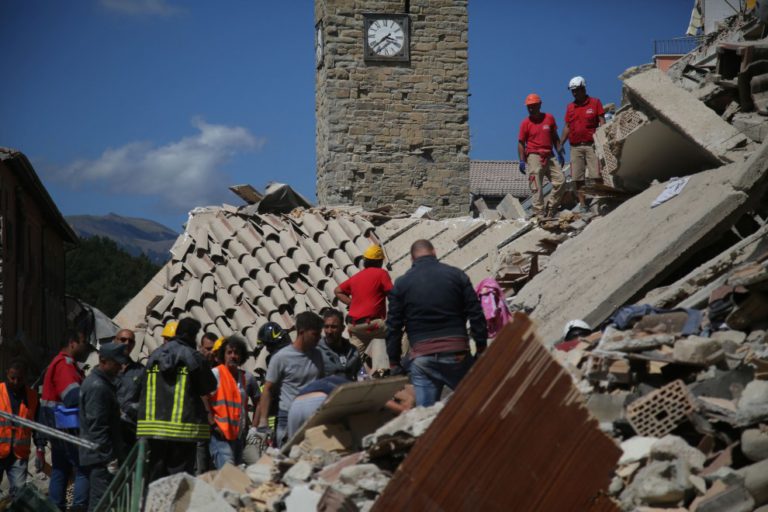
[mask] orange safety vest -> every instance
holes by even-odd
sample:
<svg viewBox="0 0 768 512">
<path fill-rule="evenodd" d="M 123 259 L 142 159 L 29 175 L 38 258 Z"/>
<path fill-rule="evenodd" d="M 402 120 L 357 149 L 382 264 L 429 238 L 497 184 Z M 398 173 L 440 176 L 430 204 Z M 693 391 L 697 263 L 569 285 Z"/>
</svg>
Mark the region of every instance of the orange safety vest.
<svg viewBox="0 0 768 512">
<path fill-rule="evenodd" d="M 25 460 L 29 458 L 31 451 L 31 429 L 14 424 L 4 418 L 0 418 L 0 458 L 6 458 L 11 452 L 12 447 L 14 455 L 19 459 Z M 28 387 L 26 388 L 27 400 L 27 406 L 22 401 L 17 415 L 30 420 L 34 420 L 38 405 L 38 397 L 36 392 Z M 13 414 L 8 390 L 5 382 L 0 383 L 0 410 Z"/>
<path fill-rule="evenodd" d="M 239 437 L 242 402 L 241 394 L 233 377 L 226 365 L 222 364 L 217 367 L 219 376 L 219 384 L 216 391 L 211 396 L 211 408 L 214 416 L 214 420 L 220 431 L 228 441 L 234 441 Z M 245 390 L 244 374 L 241 385 Z"/>
</svg>

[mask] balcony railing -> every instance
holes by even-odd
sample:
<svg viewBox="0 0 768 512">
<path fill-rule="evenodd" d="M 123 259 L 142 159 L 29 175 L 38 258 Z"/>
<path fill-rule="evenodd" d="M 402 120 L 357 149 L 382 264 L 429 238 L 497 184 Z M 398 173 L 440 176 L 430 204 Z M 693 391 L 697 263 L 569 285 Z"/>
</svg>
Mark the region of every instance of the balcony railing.
<svg viewBox="0 0 768 512">
<path fill-rule="evenodd" d="M 701 42 L 701 37 L 681 37 L 679 38 L 660 40 L 655 40 L 653 43 L 653 55 L 684 55 L 695 49 Z"/>
</svg>

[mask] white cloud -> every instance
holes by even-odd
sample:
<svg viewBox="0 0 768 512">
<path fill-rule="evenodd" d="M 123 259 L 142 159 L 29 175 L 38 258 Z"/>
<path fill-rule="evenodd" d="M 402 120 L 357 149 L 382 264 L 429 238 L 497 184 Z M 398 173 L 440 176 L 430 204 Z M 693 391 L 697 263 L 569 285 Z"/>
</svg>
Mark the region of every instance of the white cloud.
<svg viewBox="0 0 768 512">
<path fill-rule="evenodd" d="M 160 15 L 162 16 L 176 14 L 182 10 L 178 7 L 170 5 L 166 0 L 99 0 L 100 4 L 108 9 L 122 13 L 132 15 Z"/>
<path fill-rule="evenodd" d="M 221 168 L 239 152 L 259 150 L 266 140 L 253 135 L 244 127 L 209 124 L 201 119 L 193 119 L 192 124 L 200 132 L 163 146 L 155 146 L 148 142 L 132 142 L 117 148 L 108 148 L 96 160 L 77 160 L 56 173 L 56 179 L 67 182 L 71 187 L 90 183 L 103 186 L 108 194 L 133 194 L 156 197 L 159 203 L 168 209 L 183 212 L 194 207 L 219 202 L 231 180 Z"/>
</svg>

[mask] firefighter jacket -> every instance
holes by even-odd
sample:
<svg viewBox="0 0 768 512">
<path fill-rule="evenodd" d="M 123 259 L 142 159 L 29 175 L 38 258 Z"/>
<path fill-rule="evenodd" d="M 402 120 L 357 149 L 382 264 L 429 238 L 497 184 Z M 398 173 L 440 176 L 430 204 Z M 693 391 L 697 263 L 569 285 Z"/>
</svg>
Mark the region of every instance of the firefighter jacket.
<svg viewBox="0 0 768 512">
<path fill-rule="evenodd" d="M 137 437 L 181 441 L 207 440 L 210 436 L 210 427 L 207 414 L 201 397 L 211 394 L 218 386 L 208 363 L 203 356 L 180 338 L 174 338 L 153 352 L 147 361 L 146 370 L 142 382 L 138 413 Z"/>
<path fill-rule="evenodd" d="M 27 460 L 31 452 L 31 440 L 32 434 L 31 429 L 14 424 L 8 420 L 0 417 L 0 458 L 6 458 L 12 451 L 17 459 Z M 6 383 L 0 383 L 0 410 L 34 421 L 36 412 L 38 407 L 38 397 L 36 392 L 28 387 L 25 387 L 26 397 L 26 403 L 21 401 L 18 411 L 14 413 Z"/>
<path fill-rule="evenodd" d="M 222 435 L 226 440 L 231 441 L 238 439 L 240 428 L 241 414 L 243 410 L 243 396 L 236 382 L 227 366 L 222 364 L 217 367 L 219 378 L 219 384 L 214 394 L 210 395 L 210 403 L 214 418 L 215 423 Z M 241 389 L 245 390 L 246 386 L 245 381 L 245 373 L 238 371 L 238 373 L 241 377 Z"/>
</svg>

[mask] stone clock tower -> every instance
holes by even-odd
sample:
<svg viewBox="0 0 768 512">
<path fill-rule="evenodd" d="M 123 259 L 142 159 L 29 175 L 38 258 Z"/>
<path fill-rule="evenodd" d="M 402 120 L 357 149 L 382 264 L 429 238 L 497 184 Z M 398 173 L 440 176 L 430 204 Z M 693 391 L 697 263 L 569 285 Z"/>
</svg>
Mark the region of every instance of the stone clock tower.
<svg viewBox="0 0 768 512">
<path fill-rule="evenodd" d="M 349 204 L 372 208 L 388 205 L 406 208 L 428 205 L 441 217 L 469 214 L 468 40 L 467 0 L 315 0 L 317 198 L 322 205 Z"/>
</svg>

